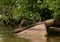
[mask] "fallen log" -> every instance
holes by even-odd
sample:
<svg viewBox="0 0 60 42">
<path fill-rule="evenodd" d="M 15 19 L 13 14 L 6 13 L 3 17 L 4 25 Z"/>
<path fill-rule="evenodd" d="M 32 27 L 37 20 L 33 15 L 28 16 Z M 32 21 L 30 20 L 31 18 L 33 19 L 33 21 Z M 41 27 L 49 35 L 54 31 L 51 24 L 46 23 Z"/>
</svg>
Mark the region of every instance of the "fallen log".
<svg viewBox="0 0 60 42">
<path fill-rule="evenodd" d="M 38 22 L 31 25 L 25 27 L 21 27 L 16 29 L 10 32 L 13 33 L 17 33 L 25 30 L 30 28 L 31 27 L 42 24 L 45 24 L 47 28 L 49 26 L 50 26 L 54 23 L 54 19 L 49 19 L 51 20 L 47 20 L 42 22 Z"/>
<path fill-rule="evenodd" d="M 50 27 L 53 26 L 55 20 L 54 19 L 50 19 L 42 22 L 45 24 L 45 25 Z"/>
<path fill-rule="evenodd" d="M 11 33 L 17 33 L 25 30 L 30 28 L 31 27 L 41 24 L 42 23 L 37 22 L 39 23 L 35 23 L 29 26 L 23 27 L 18 28 L 10 32 Z"/>
<path fill-rule="evenodd" d="M 48 34 L 51 34 L 56 35 L 56 34 L 60 35 L 60 28 L 58 27 L 49 27 L 48 32 Z"/>
</svg>

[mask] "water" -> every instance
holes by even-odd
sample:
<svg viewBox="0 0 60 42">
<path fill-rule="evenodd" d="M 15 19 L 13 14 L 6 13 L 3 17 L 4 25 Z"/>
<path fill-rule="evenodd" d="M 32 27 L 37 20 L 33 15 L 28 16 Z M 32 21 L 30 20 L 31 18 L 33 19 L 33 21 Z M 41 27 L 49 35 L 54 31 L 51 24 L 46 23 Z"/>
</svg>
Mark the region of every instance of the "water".
<svg viewBox="0 0 60 42">
<path fill-rule="evenodd" d="M 17 36 L 10 33 L 9 32 L 13 29 L 11 28 L 8 27 L 8 28 L 1 26 L 0 27 L 0 42 L 29 42 L 29 40 L 21 38 L 20 38 Z"/>
<path fill-rule="evenodd" d="M 16 36 L 9 34 L 0 34 L 0 42 L 28 42 L 28 40 L 20 38 Z"/>
<path fill-rule="evenodd" d="M 56 36 L 52 35 L 49 36 L 48 34 L 47 38 L 47 42 L 60 42 L 60 36 Z"/>
<path fill-rule="evenodd" d="M 32 39 L 33 41 L 29 41 L 30 40 L 24 39 L 24 38 L 19 38 L 18 36 L 9 33 L 12 30 L 12 28 L 4 28 L 4 27 L 0 26 L 0 42 L 60 42 L 60 36 L 48 35 L 47 36 L 41 36 L 41 37 L 37 38 L 36 39 L 34 38 L 34 39 Z M 42 35 L 40 34 L 40 35 Z M 35 40 L 34 40 L 35 39 Z"/>
<path fill-rule="evenodd" d="M 25 39 L 29 39 L 33 42 L 60 42 L 60 36 L 56 35 L 57 36 L 53 35 L 47 35 L 46 28 L 45 29 L 44 24 L 40 24 L 42 25 L 38 25 L 26 30 L 20 33 L 19 32 L 19 36 L 23 38 L 24 36 Z M 43 28 L 40 28 L 41 27 Z"/>
</svg>

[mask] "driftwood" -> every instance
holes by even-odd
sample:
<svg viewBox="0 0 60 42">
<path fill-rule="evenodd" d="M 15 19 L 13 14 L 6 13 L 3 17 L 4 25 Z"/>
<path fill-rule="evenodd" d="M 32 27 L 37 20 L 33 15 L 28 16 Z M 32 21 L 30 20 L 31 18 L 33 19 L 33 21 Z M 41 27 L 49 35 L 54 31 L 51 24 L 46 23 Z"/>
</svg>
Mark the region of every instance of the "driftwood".
<svg viewBox="0 0 60 42">
<path fill-rule="evenodd" d="M 49 27 L 48 32 L 48 34 L 52 34 L 56 35 L 56 34 L 60 35 L 60 28 L 58 27 Z"/>
<path fill-rule="evenodd" d="M 19 25 L 22 26 L 27 26 L 31 24 L 32 23 L 31 20 L 26 19 L 22 19 Z"/>
<path fill-rule="evenodd" d="M 25 30 L 30 28 L 31 27 L 42 24 L 45 24 L 46 26 L 47 27 L 53 25 L 54 21 L 54 19 L 49 19 L 51 20 L 47 20 L 42 22 L 38 22 L 28 26 L 24 27 L 20 27 L 10 32 L 13 33 L 17 33 Z"/>
<path fill-rule="evenodd" d="M 30 28 L 31 27 L 35 26 L 39 24 L 42 24 L 38 22 L 39 23 L 35 23 L 29 26 L 24 27 L 20 27 L 10 32 L 13 33 L 17 33 L 25 30 Z"/>
<path fill-rule="evenodd" d="M 60 28 L 58 27 L 49 27 L 49 29 L 56 32 L 60 32 Z"/>
<path fill-rule="evenodd" d="M 50 19 L 42 22 L 45 24 L 45 25 L 50 27 L 53 26 L 55 20 L 54 19 Z"/>
</svg>

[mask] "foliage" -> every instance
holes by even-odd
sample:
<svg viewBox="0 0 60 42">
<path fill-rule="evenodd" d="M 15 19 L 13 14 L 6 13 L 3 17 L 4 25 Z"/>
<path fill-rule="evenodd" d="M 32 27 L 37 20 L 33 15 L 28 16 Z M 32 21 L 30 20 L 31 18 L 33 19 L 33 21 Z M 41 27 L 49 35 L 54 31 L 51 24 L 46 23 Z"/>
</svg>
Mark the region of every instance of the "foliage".
<svg viewBox="0 0 60 42">
<path fill-rule="evenodd" d="M 0 14 L 3 15 L 5 18 L 3 18 L 3 21 L 5 21 L 6 22 L 6 24 L 9 24 L 10 23 L 11 24 L 14 21 L 14 22 L 17 22 L 17 23 L 20 22 L 24 18 L 24 19 L 28 19 L 31 20 L 32 22 L 41 21 L 41 20 L 43 21 L 43 20 L 46 20 L 52 18 L 56 19 L 58 22 L 60 19 L 59 18 L 60 17 L 60 0 L 6 0 L 6 1 L 5 0 L 0 0 Z M 58 20 L 57 19 L 58 19 Z"/>
<path fill-rule="evenodd" d="M 17 10 L 19 10 L 19 12 L 18 12 L 20 16 L 24 17 L 22 18 L 27 18 L 33 20 L 33 21 L 37 21 L 38 20 L 39 22 L 40 18 L 42 20 L 50 19 L 52 16 L 53 10 L 48 9 L 48 5 L 45 4 L 44 1 L 38 0 L 19 0 L 16 2 L 17 6 Z"/>
<path fill-rule="evenodd" d="M 60 21 L 59 23 L 60 19 L 60 0 L 47 0 L 46 3 L 47 4 L 48 2 L 49 9 L 54 11 L 54 13 L 52 15 L 55 20 L 55 24 L 60 25 Z"/>
<path fill-rule="evenodd" d="M 0 7 L 1 11 L 0 9 L 0 14 L 4 16 L 3 17 L 2 20 L 5 21 L 4 23 L 8 24 L 12 21 L 9 19 L 13 19 L 12 13 L 13 15 L 12 10 L 15 6 L 15 1 L 17 0 L 5 0 L 7 1 L 3 0 L 0 0 Z"/>
<path fill-rule="evenodd" d="M 39 20 L 40 17 L 37 11 L 40 9 L 38 9 L 39 7 L 37 5 L 37 0 L 18 0 L 16 3 L 16 7 L 17 5 L 16 10 L 18 10 L 17 14 L 18 12 L 18 16 L 20 16 L 22 18 L 27 18 L 33 21 Z"/>
<path fill-rule="evenodd" d="M 54 13 L 52 15 L 55 20 L 55 22 L 56 24 L 60 25 L 60 0 L 50 0 L 50 1 L 49 0 L 47 1 L 49 4 L 48 4 L 49 5 L 49 9 L 50 9 L 54 11 Z M 50 2 L 50 3 L 49 2 Z"/>
</svg>

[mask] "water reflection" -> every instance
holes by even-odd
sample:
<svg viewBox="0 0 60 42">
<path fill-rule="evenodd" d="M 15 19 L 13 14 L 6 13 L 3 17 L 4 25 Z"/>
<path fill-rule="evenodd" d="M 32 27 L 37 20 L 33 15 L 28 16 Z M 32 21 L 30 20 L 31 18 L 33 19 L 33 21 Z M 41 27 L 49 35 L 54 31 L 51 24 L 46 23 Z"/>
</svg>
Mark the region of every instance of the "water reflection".
<svg viewBox="0 0 60 42">
<path fill-rule="evenodd" d="M 60 36 L 56 36 L 50 35 L 51 36 L 47 36 L 47 42 L 60 42 Z"/>
<path fill-rule="evenodd" d="M 28 40 L 19 38 L 19 37 L 12 35 L 8 33 L 9 34 L 4 33 L 6 34 L 0 34 L 0 42 L 28 42 Z"/>
<path fill-rule="evenodd" d="M 10 33 L 6 33 L 4 34 L 0 34 L 0 42 L 30 42 L 28 40 L 24 39 L 22 39 L 16 36 L 17 35 L 8 34 Z M 35 38 L 37 39 L 33 41 L 36 42 L 60 42 L 60 36 L 59 36 L 47 35 L 49 36 L 40 37 L 39 39 Z"/>
<path fill-rule="evenodd" d="M 18 36 L 10 34 L 9 32 L 14 29 L 9 27 L 7 28 L 3 26 L 0 26 L 0 42 L 28 42 L 30 41 L 22 38 L 19 38 Z"/>
<path fill-rule="evenodd" d="M 2 38 L 3 40 L 2 36 L 4 36 L 0 34 L 0 42 L 4 42 L 3 41 Z"/>
<path fill-rule="evenodd" d="M 23 37 L 29 39 L 33 40 L 31 42 L 60 42 L 60 36 L 49 35 L 45 36 L 44 37 L 45 33 L 45 30 L 38 30 L 40 31 L 35 30 L 35 32 L 33 29 L 32 33 L 29 29 L 30 32 L 25 31 L 27 32 L 24 34 L 25 33 L 20 34 L 22 38 Z M 9 34 L 10 30 L 9 28 L 8 30 L 5 28 L 6 29 L 2 28 L 0 30 L 0 42 L 30 42 L 29 40 L 24 39 L 20 38 L 15 35 Z M 37 33 L 37 37 L 36 35 Z"/>
</svg>

